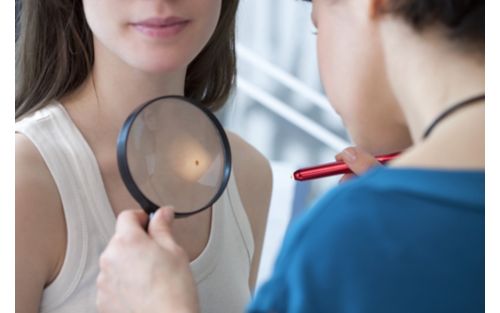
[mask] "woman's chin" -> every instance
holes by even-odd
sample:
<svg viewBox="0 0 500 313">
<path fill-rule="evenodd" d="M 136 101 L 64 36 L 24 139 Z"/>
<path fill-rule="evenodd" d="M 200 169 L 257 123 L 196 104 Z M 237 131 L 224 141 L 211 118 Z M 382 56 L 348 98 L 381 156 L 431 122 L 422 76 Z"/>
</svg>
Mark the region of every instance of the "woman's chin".
<svg viewBox="0 0 500 313">
<path fill-rule="evenodd" d="M 151 62 L 150 60 L 143 62 L 134 62 L 136 63 L 131 65 L 142 72 L 153 74 L 162 74 L 175 73 L 180 71 L 184 71 L 187 67 L 187 65 L 181 66 L 178 64 L 172 64 L 172 62 L 162 62 L 163 60 Z"/>
</svg>

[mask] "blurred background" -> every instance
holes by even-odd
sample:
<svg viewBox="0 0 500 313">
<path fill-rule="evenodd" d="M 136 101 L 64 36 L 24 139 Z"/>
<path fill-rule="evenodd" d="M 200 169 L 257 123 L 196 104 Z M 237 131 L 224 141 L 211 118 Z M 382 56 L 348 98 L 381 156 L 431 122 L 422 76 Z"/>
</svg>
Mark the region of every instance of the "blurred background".
<svg viewBox="0 0 500 313">
<path fill-rule="evenodd" d="M 312 205 L 319 195 L 336 184 L 340 177 L 327 178 L 298 183 L 291 179 L 292 172 L 300 167 L 335 161 L 334 155 L 349 145 L 349 139 L 340 119 L 328 102 L 321 86 L 316 54 L 316 44 L 315 29 L 311 21 L 311 3 L 295 0 L 240 0 L 237 23 L 238 88 L 226 107 L 217 114 L 226 128 L 238 134 L 253 145 L 270 160 L 273 169 L 274 183 L 272 200 L 258 282 L 262 283 L 269 275 L 286 229 L 291 221 Z"/>
<path fill-rule="evenodd" d="M 295 0 L 241 0 L 237 22 L 238 87 L 233 98 L 219 115 L 225 126 L 250 142 L 271 161 L 288 164 L 295 167 L 334 161 L 334 155 L 349 144 L 349 139 L 340 119 L 328 103 L 321 86 L 317 62 L 315 29 L 311 21 L 311 3 Z M 306 200 L 306 205 L 310 204 L 316 196 L 336 182 L 335 178 L 318 180 L 311 183 L 310 192 Z"/>
</svg>

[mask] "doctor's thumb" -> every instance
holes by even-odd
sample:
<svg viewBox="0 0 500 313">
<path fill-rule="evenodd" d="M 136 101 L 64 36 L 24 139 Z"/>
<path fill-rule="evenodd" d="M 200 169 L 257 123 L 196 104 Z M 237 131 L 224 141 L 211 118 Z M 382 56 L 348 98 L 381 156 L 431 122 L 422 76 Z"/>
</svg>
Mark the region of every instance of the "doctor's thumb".
<svg viewBox="0 0 500 313">
<path fill-rule="evenodd" d="M 336 156 L 336 161 L 344 161 L 355 175 L 361 175 L 374 167 L 382 164 L 373 156 L 359 147 L 349 147 L 344 150 Z"/>
</svg>

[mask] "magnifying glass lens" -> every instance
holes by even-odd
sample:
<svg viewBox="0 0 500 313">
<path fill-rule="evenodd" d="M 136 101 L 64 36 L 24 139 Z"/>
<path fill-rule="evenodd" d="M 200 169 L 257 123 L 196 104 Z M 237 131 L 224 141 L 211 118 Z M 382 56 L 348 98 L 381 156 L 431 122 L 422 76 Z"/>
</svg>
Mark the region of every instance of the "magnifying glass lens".
<svg viewBox="0 0 500 313">
<path fill-rule="evenodd" d="M 125 134 L 120 134 L 119 145 L 119 163 L 125 163 L 120 168 L 125 182 L 132 194 L 149 214 L 160 206 L 169 205 L 173 206 L 178 214 L 188 214 L 199 211 L 211 205 L 219 197 L 226 185 L 229 177 L 230 165 L 230 155 L 226 135 L 212 114 L 189 102 L 185 98 L 177 97 L 162 97 L 149 102 L 131 115 L 122 129 Z M 126 157 L 120 161 L 120 141 L 125 142 L 125 146 L 121 147 Z M 128 171 L 124 174 L 122 170 L 125 166 Z"/>
</svg>

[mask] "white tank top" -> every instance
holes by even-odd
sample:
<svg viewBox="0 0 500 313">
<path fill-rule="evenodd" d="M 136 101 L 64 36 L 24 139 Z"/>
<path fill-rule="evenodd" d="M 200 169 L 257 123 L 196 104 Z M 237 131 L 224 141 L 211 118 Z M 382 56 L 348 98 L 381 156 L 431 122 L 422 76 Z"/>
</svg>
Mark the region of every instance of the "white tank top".
<svg viewBox="0 0 500 313">
<path fill-rule="evenodd" d="M 97 161 L 90 147 L 62 105 L 57 101 L 16 123 L 16 131 L 23 134 L 32 141 L 45 161 L 57 186 L 64 210 L 67 228 L 67 244 L 64 262 L 57 278 L 43 291 L 40 313 L 96 313 L 96 281 L 99 270 L 98 261 L 100 255 L 113 235 L 116 220 L 104 187 Z M 213 206 L 211 228 L 208 243 L 200 255 L 190 264 L 197 285 L 201 308 L 203 313 L 243 312 L 250 298 L 250 292 L 248 284 L 251 262 L 254 251 L 254 244 L 250 223 L 241 202 L 233 174 L 223 195 Z"/>
</svg>

